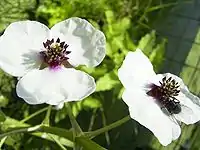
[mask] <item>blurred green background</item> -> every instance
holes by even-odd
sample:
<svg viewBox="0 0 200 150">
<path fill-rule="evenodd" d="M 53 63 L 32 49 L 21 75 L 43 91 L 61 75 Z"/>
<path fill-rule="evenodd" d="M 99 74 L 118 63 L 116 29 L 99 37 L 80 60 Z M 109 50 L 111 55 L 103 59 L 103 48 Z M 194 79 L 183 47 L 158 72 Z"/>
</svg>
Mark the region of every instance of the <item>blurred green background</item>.
<svg viewBox="0 0 200 150">
<path fill-rule="evenodd" d="M 81 102 L 74 103 L 72 109 L 83 131 L 89 131 L 97 129 L 120 119 L 129 114 L 128 109 L 125 103 L 121 99 L 123 88 L 117 76 L 117 70 L 120 67 L 125 56 L 128 51 L 134 51 L 136 47 L 140 47 L 152 62 L 157 73 L 168 72 L 181 76 L 192 92 L 200 96 L 200 34 L 199 30 L 200 22 L 200 0 L 189 1 L 177 0 L 40 0 L 0 0 L 0 31 L 2 35 L 5 28 L 12 22 L 22 20 L 36 20 L 45 24 L 50 27 L 58 22 L 73 16 L 81 17 L 87 20 L 106 34 L 107 41 L 106 56 L 103 62 L 97 68 L 88 68 L 81 66 L 80 68 L 93 76 L 96 80 L 97 87 L 96 92 Z M 123 125 L 97 137 L 93 140 L 102 146 L 110 150 L 192 150 L 196 150 L 200 149 L 200 129 L 197 124 L 188 126 L 182 124 L 182 134 L 180 138 L 166 147 L 161 146 L 157 140 L 150 131 L 140 125 L 136 121 L 132 120 Z M 4 132 L 8 125 L 6 124 L 17 124 L 21 120 L 25 119 L 33 113 L 47 107 L 47 105 L 28 105 L 21 99 L 16 96 L 15 87 L 17 80 L 0 71 L 0 107 L 7 117 L 12 118 L 0 124 L 0 132 Z M 60 149 L 53 141 L 41 138 L 41 135 L 20 134 L 16 134 L 7 138 L 4 142 L 0 142 L 1 149 L 6 150 L 58 150 Z M 51 125 L 56 127 L 67 128 L 71 128 L 67 113 L 65 106 L 62 110 L 53 110 L 51 116 Z M 35 125 L 41 123 L 44 118 L 45 112 L 27 121 L 28 124 Z M 67 141 L 63 141 L 63 145 L 68 145 Z"/>
</svg>

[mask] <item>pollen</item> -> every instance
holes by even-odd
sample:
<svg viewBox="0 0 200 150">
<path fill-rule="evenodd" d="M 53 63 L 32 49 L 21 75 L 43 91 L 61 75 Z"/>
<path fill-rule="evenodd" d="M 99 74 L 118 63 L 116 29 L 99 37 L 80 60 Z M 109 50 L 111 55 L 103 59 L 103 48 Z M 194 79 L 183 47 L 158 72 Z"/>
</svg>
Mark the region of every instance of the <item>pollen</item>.
<svg viewBox="0 0 200 150">
<path fill-rule="evenodd" d="M 45 51 L 41 51 L 40 54 L 41 57 L 44 63 L 46 63 L 49 67 L 54 68 L 61 65 L 69 59 L 67 55 L 71 53 L 71 51 L 67 51 L 67 49 L 69 45 L 67 44 L 64 43 L 66 42 L 61 42 L 59 38 L 57 38 L 56 42 L 54 39 L 48 40 L 47 38 L 47 41 L 43 43 L 43 45 L 45 49 Z"/>
</svg>

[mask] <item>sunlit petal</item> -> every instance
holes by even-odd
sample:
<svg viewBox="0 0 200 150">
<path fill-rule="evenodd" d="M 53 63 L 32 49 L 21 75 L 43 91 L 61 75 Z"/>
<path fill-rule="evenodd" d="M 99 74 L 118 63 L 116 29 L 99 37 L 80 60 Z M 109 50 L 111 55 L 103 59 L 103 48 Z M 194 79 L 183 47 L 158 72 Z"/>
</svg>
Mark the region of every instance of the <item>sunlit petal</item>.
<svg viewBox="0 0 200 150">
<path fill-rule="evenodd" d="M 183 106 L 182 107 L 182 111 L 180 113 L 176 115 L 177 119 L 178 119 L 186 124 L 193 124 L 199 121 L 200 119 L 200 107 L 199 105 L 195 103 L 193 99 L 200 101 L 200 99 L 188 91 L 183 93 L 183 88 L 177 98 Z"/>
<path fill-rule="evenodd" d="M 59 68 L 56 70 L 52 70 L 48 68 L 41 70 L 35 70 L 31 71 L 24 76 L 20 79 L 17 85 L 17 92 L 18 96 L 24 99 L 27 103 L 32 104 L 36 104 L 45 103 L 53 105 L 58 105 L 64 102 L 71 101 L 76 101 L 81 100 L 93 93 L 95 89 L 95 83 L 93 78 L 84 72 L 73 69 Z"/>
<path fill-rule="evenodd" d="M 42 45 L 48 36 L 49 32 L 49 29 L 44 25 L 38 22 L 34 21 L 20 21 L 11 24 L 7 27 L 3 35 L 1 36 L 0 41 L 0 66 L 4 71 L 13 76 L 23 76 L 27 71 L 32 69 L 35 68 L 39 68 L 40 62 L 38 52 L 41 51 Z"/>
<path fill-rule="evenodd" d="M 177 139 L 180 135 L 181 131 L 180 127 L 176 121 L 177 120 L 172 121 L 168 116 L 163 113 L 160 107 L 156 104 L 154 99 L 147 96 L 145 92 L 141 90 L 133 89 L 135 90 L 125 90 L 122 97 L 126 104 L 128 105 L 130 113 L 131 118 L 135 119 L 137 121 L 142 125 L 149 129 L 157 137 L 161 144 L 165 146 L 172 142 L 172 140 L 173 140 Z"/>
<path fill-rule="evenodd" d="M 129 52 L 124 60 L 122 65 L 118 71 L 118 75 L 120 80 L 125 87 L 126 88 L 130 88 L 135 86 L 144 84 L 149 78 L 155 75 L 155 72 L 153 71 L 153 67 L 151 63 L 147 57 L 142 53 L 140 49 L 138 49 L 134 52 Z"/>
<path fill-rule="evenodd" d="M 72 52 L 69 55 L 69 61 L 71 65 L 76 66 L 81 65 L 85 65 L 91 67 L 98 66 L 96 65 L 100 64 L 105 56 L 105 48 L 106 42 L 104 34 L 100 31 L 96 29 L 87 21 L 83 19 L 75 17 L 68 19 L 57 24 L 53 26 L 51 30 L 53 35 L 55 34 L 55 36 L 59 34 L 60 33 L 64 38 L 63 40 L 70 46 L 66 49 Z"/>
</svg>

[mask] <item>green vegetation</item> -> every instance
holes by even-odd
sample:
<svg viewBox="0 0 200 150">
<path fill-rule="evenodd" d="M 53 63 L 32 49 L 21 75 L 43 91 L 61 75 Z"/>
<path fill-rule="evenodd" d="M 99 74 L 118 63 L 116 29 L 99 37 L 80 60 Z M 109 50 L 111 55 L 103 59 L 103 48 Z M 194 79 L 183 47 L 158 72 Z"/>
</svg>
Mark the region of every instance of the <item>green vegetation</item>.
<svg viewBox="0 0 200 150">
<path fill-rule="evenodd" d="M 96 79 L 97 89 L 91 96 L 80 102 L 73 103 L 72 107 L 72 111 L 81 127 L 84 132 L 95 130 L 103 127 L 128 115 L 128 109 L 124 102 L 120 99 L 123 89 L 117 75 L 117 70 L 121 65 L 124 58 L 128 51 L 133 51 L 138 47 L 142 49 L 149 57 L 153 64 L 157 73 L 161 70 L 165 54 L 166 39 L 158 37 L 156 32 L 153 28 L 154 23 L 163 16 L 167 15 L 168 10 L 178 4 L 173 0 L 108 0 L 45 0 L 41 1 L 37 0 L 1 0 L 0 5 L 0 30 L 2 33 L 9 23 L 16 21 L 28 19 L 32 20 L 36 20 L 45 24 L 51 27 L 56 23 L 65 19 L 75 16 L 86 19 L 96 27 L 103 31 L 106 36 L 107 42 L 106 56 L 103 62 L 97 68 L 88 68 L 84 66 L 80 66 L 81 69 L 89 73 Z M 69 141 L 68 137 L 72 138 L 70 130 L 61 138 L 56 135 L 44 135 L 44 133 L 38 132 L 25 133 L 28 127 L 37 125 L 41 123 L 45 117 L 46 105 L 29 105 L 17 97 L 15 91 L 15 86 L 17 79 L 11 77 L 5 74 L 1 70 L 0 75 L 0 106 L 2 113 L 0 110 L 0 119 L 1 123 L 0 133 L 10 130 L 11 127 L 20 128 L 26 128 L 14 134 L 1 139 L 0 146 L 7 150 L 28 150 L 35 149 L 54 150 L 62 149 L 62 146 L 67 146 L 67 150 L 74 145 Z M 122 126 L 98 136 L 93 139 L 96 143 L 92 143 L 91 141 L 83 137 L 76 138 L 77 143 L 82 143 L 85 149 L 88 150 L 88 144 L 94 146 L 97 143 L 102 146 L 111 150 L 132 150 L 137 148 L 146 149 L 161 149 L 161 146 L 149 131 L 134 121 L 130 121 Z M 53 109 L 51 113 L 50 122 L 50 126 L 68 129 L 71 127 L 67 114 L 67 106 L 60 110 Z M 178 148 L 182 145 L 177 146 L 175 141 L 170 148 Z M 50 128 L 41 127 L 40 131 L 48 131 Z M 35 112 L 39 112 L 37 116 L 29 116 Z M 97 147 L 95 149 L 102 149 Z"/>
</svg>

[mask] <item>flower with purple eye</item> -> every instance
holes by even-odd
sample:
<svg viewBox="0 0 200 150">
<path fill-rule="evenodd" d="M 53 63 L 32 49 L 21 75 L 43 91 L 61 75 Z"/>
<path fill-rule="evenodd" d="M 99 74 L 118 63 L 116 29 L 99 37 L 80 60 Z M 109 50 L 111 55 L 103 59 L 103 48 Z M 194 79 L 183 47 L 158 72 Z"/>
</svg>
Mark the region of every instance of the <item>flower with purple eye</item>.
<svg viewBox="0 0 200 150">
<path fill-rule="evenodd" d="M 94 67 L 100 64 L 105 56 L 105 48 L 106 42 L 104 34 L 100 31 L 94 28 L 90 23 L 83 19 L 74 17 L 55 24 L 51 29 L 50 29 L 45 25 L 35 21 L 21 21 L 10 24 L 6 29 L 4 33 L 0 38 L 0 68 L 9 74 L 16 77 L 20 77 L 16 87 L 17 95 L 25 100 L 28 104 L 37 104 L 46 103 L 52 105 L 61 105 L 65 102 L 70 101 L 76 101 L 81 100 L 88 96 L 95 91 L 96 86 L 94 78 L 85 73 L 74 68 L 79 65 L 85 65 L 89 67 Z"/>
<path fill-rule="evenodd" d="M 169 144 L 180 136 L 181 130 L 179 123 L 180 122 L 187 124 L 194 124 L 200 120 L 200 99 L 196 96 L 191 93 L 180 78 L 175 75 L 169 73 L 161 74 L 156 74 L 150 61 L 143 53 L 139 48 L 134 52 L 129 52 L 126 57 L 118 71 L 118 75 L 120 80 L 125 88 L 122 97 L 123 101 L 128 105 L 131 118 L 135 120 L 150 130 L 158 139 L 161 144 L 165 146 Z"/>
</svg>

